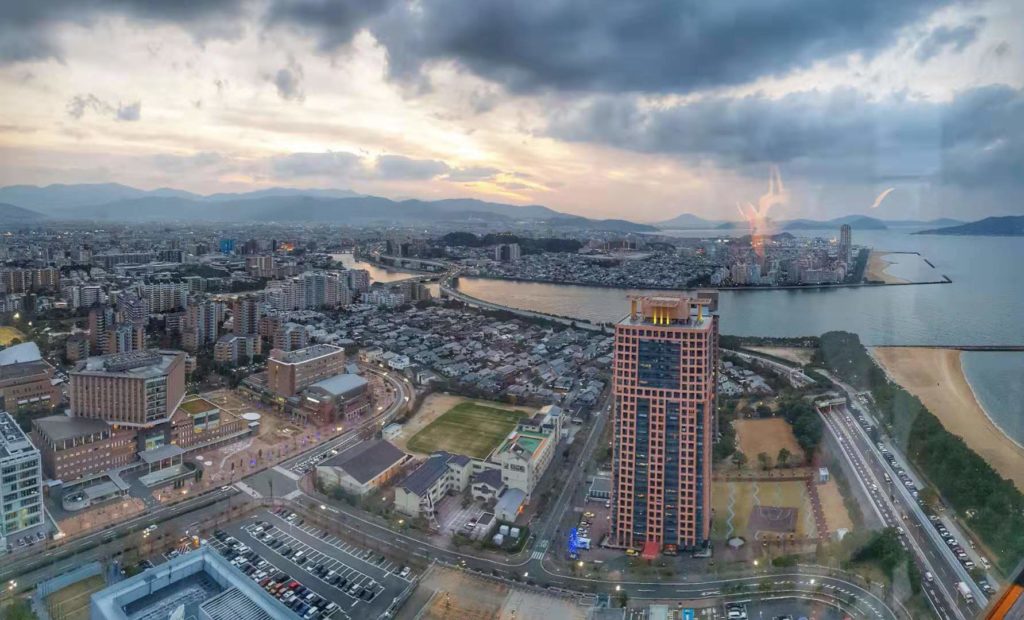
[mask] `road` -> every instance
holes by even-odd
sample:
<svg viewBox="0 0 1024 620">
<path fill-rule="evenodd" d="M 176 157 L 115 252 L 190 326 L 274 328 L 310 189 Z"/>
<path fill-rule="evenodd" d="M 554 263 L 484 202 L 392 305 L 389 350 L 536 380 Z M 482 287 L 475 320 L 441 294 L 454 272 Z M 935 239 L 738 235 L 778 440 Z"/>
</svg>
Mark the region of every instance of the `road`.
<svg viewBox="0 0 1024 620">
<path fill-rule="evenodd" d="M 960 613 L 957 617 L 972 617 L 980 611 L 977 606 L 965 604 L 956 591 L 955 582 L 964 581 L 973 590 L 975 601 L 983 607 L 987 600 L 967 571 L 939 535 L 909 489 L 890 474 L 893 484 L 885 482 L 885 474 L 892 471 L 878 447 L 861 424 L 857 424 L 852 417 L 845 414 L 839 418 L 825 419 L 831 429 L 837 426 L 855 450 L 865 468 L 866 477 L 881 489 L 889 489 L 890 494 L 880 493 L 905 519 L 911 538 L 917 542 L 918 560 L 935 575 L 937 589 L 942 592 L 949 606 Z M 847 395 L 856 415 L 867 415 L 869 420 L 877 420 L 877 416 L 859 401 L 856 390 L 833 377 L 829 376 Z M 903 467 L 909 471 L 909 463 L 895 442 L 887 441 L 885 445 L 889 446 Z"/>
</svg>

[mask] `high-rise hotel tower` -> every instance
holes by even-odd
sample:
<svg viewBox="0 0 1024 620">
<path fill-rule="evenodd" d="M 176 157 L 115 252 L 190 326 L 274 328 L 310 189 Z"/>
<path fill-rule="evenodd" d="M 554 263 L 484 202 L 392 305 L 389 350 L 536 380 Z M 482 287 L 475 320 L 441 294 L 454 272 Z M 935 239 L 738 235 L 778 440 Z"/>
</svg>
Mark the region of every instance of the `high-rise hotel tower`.
<svg viewBox="0 0 1024 620">
<path fill-rule="evenodd" d="M 624 547 L 641 547 L 648 557 L 665 550 L 701 548 L 710 537 L 711 513 L 711 466 L 718 351 L 717 292 L 699 292 L 694 297 L 676 296 L 632 297 L 630 314 L 616 325 L 613 376 L 614 398 L 614 471 L 612 508 L 613 544 Z"/>
</svg>

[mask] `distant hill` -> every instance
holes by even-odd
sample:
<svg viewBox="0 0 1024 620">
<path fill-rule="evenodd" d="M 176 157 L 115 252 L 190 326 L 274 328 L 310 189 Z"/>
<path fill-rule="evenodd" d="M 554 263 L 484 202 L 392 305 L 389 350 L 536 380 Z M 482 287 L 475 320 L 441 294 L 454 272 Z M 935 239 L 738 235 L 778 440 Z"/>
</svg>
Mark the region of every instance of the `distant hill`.
<svg viewBox="0 0 1024 620">
<path fill-rule="evenodd" d="M 953 226 L 921 231 L 914 234 L 951 235 L 1003 236 L 1024 236 L 1024 216 L 1002 216 L 998 217 L 990 217 L 974 222 Z"/>
<path fill-rule="evenodd" d="M 693 214 L 687 213 L 682 213 L 674 218 L 653 224 L 658 228 L 663 229 L 713 229 L 723 224 L 722 220 L 709 220 Z"/>
<path fill-rule="evenodd" d="M 936 228 L 941 227 L 958 226 L 967 222 L 951 218 L 938 218 L 931 220 L 885 220 L 886 225 L 892 228 L 908 228 L 923 227 L 927 226 Z"/>
<path fill-rule="evenodd" d="M 11 227 L 25 224 L 38 222 L 45 219 L 45 216 L 37 212 L 14 205 L 4 203 L 0 203 L 0 227 Z"/>
<path fill-rule="evenodd" d="M 850 215 L 823 221 L 806 219 L 781 220 L 770 223 L 770 228 L 777 230 L 837 230 L 842 224 L 849 224 L 854 230 L 884 230 L 888 228 L 885 221 L 862 215 Z M 726 222 L 716 227 L 721 230 L 742 229 L 750 227 L 747 222 Z"/>
<path fill-rule="evenodd" d="M 112 220 L 134 222 L 170 221 L 231 222 L 264 221 L 291 222 L 319 222 L 359 225 L 428 224 L 440 222 L 497 222 L 511 224 L 519 222 L 541 222 L 552 226 L 570 228 L 586 228 L 616 232 L 653 232 L 656 227 L 620 220 L 595 220 L 559 212 L 540 205 L 523 206 L 470 199 L 418 200 L 397 201 L 375 196 L 365 196 L 343 189 L 315 189 L 273 188 L 238 194 L 223 193 L 203 196 L 169 188 L 146 191 L 115 184 L 87 185 L 15 186 L 0 188 L 0 200 L 13 197 L 55 219 L 78 220 Z"/>
</svg>

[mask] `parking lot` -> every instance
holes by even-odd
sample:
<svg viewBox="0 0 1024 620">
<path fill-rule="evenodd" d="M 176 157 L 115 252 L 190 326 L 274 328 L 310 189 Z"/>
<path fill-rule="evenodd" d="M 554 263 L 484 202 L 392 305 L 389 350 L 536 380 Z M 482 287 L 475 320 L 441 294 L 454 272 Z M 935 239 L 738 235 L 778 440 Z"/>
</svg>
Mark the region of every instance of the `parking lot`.
<svg viewBox="0 0 1024 620">
<path fill-rule="evenodd" d="M 230 554 L 234 552 L 224 538 L 231 537 L 249 548 L 256 559 L 242 557 L 241 569 L 254 565 L 257 569 L 249 574 L 252 578 L 261 571 L 269 574 L 256 579 L 270 592 L 297 610 L 297 616 L 307 618 L 353 618 L 376 617 L 383 613 L 397 596 L 408 587 L 413 578 L 410 570 L 368 550 L 350 544 L 303 522 L 300 517 L 282 509 L 277 512 L 261 511 L 246 521 L 225 526 L 221 535 L 215 535 L 209 544 Z M 304 611 L 298 595 L 289 597 L 289 590 L 302 592 L 302 599 L 312 598 L 312 603 Z M 275 575 L 287 577 L 283 586 L 274 580 Z M 272 567 L 258 568 L 261 561 Z M 288 587 L 293 581 L 297 587 Z"/>
</svg>

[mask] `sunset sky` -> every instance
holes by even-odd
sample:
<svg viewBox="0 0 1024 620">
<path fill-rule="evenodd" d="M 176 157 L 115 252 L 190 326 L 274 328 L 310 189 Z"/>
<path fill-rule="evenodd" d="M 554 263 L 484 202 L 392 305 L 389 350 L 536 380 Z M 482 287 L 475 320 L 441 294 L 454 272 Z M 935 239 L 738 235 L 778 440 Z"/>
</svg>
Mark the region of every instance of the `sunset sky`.
<svg viewBox="0 0 1024 620">
<path fill-rule="evenodd" d="M 0 0 L 0 185 L 116 182 L 147 189 L 167 186 L 205 193 L 281 186 L 342 188 L 395 198 L 471 197 L 520 204 L 540 204 L 582 215 L 658 222 L 683 212 L 735 220 L 738 202 L 756 202 L 776 164 L 790 194 L 775 217 L 827 217 L 859 211 L 887 218 L 951 216 L 965 218 L 1024 213 L 1024 2 L 1013 0 L 943 2 L 919 0 L 881 1 L 760 0 L 628 2 L 480 0 L 234 1 Z M 879 208 L 869 209 L 876 195 L 894 186 Z"/>
</svg>

